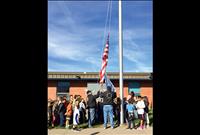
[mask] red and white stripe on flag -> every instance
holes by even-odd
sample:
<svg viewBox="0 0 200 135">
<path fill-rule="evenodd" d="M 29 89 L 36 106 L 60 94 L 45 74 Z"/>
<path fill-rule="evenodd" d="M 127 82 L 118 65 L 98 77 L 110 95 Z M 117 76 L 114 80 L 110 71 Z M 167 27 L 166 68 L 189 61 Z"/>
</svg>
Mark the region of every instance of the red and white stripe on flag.
<svg viewBox="0 0 200 135">
<path fill-rule="evenodd" d="M 108 35 L 106 45 L 104 49 L 104 52 L 102 58 L 102 64 L 100 72 L 100 83 L 102 84 L 104 81 L 104 76 L 106 72 L 106 67 L 108 62 L 108 58 L 109 46 L 109 33 Z"/>
</svg>

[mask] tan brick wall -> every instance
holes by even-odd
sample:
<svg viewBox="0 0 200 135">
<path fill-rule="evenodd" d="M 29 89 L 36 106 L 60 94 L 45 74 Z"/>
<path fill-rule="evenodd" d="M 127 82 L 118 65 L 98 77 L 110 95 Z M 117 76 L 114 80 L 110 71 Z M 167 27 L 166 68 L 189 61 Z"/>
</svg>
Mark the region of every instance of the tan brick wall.
<svg viewBox="0 0 200 135">
<path fill-rule="evenodd" d="M 70 81 L 70 89 L 69 91 L 70 95 L 81 95 L 84 99 L 86 98 L 85 91 L 86 87 L 87 89 L 87 82 L 97 82 L 95 81 Z M 153 90 L 151 82 L 140 82 L 141 86 L 141 95 L 143 96 L 147 96 L 149 99 L 150 105 L 153 104 Z M 56 99 L 56 91 L 57 87 L 56 89 L 57 84 L 56 83 L 58 82 L 54 81 L 48 81 L 48 98 L 55 99 Z M 115 81 L 112 81 L 116 88 L 117 96 L 119 97 L 120 92 L 119 91 L 119 85 L 118 80 L 113 80 Z M 124 97 L 127 97 L 128 93 L 128 83 L 130 82 L 125 82 L 124 80 Z"/>
<path fill-rule="evenodd" d="M 54 81 L 48 81 L 48 99 L 50 99 L 55 100 L 56 98 L 56 89 L 57 91 L 56 82 Z"/>
<path fill-rule="evenodd" d="M 85 89 L 87 88 L 87 82 L 85 81 L 75 81 L 77 82 L 73 81 L 70 81 L 70 95 L 74 95 L 72 96 L 77 95 L 79 95 L 85 99 L 86 99 Z"/>
<path fill-rule="evenodd" d="M 138 82 L 141 84 L 140 93 L 141 91 L 141 96 L 147 96 L 149 100 L 151 106 L 152 103 L 153 105 L 153 90 L 152 85 L 151 83 L 153 82 Z M 128 95 L 128 86 L 129 82 L 132 82 L 130 81 L 128 82 L 124 82 L 124 97 L 127 97 Z M 120 92 L 119 89 L 119 85 L 117 81 L 113 81 L 113 85 L 114 84 L 116 88 L 117 96 L 119 97 Z"/>
<path fill-rule="evenodd" d="M 147 96 L 149 100 L 150 104 L 151 107 L 153 104 L 153 88 L 151 83 L 142 83 L 141 92 L 141 96 Z"/>
</svg>

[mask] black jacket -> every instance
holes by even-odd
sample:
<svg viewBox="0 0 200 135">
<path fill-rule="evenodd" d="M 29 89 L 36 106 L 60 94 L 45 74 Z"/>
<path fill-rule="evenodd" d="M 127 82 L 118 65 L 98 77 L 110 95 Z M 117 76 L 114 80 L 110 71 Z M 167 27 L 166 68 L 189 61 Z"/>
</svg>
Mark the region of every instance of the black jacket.
<svg viewBox="0 0 200 135">
<path fill-rule="evenodd" d="M 89 94 L 87 97 L 87 108 L 95 108 L 96 106 L 96 98 L 100 97 L 99 96 L 98 94 L 96 95 Z"/>
<path fill-rule="evenodd" d="M 63 103 L 61 103 L 59 104 L 59 108 L 58 112 L 61 113 L 65 113 L 66 111 L 66 109 Z"/>
<path fill-rule="evenodd" d="M 116 99 L 116 93 L 110 92 L 112 91 L 106 91 L 102 93 L 101 92 L 100 97 L 104 98 L 103 99 L 103 105 L 113 105 L 114 103 L 113 99 L 114 100 L 115 97 Z"/>
</svg>

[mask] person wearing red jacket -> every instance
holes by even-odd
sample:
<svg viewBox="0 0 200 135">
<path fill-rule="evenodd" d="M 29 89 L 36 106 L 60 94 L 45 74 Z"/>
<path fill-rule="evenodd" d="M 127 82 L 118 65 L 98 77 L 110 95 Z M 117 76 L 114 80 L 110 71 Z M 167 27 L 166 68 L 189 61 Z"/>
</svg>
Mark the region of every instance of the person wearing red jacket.
<svg viewBox="0 0 200 135">
<path fill-rule="evenodd" d="M 73 101 L 71 100 L 70 100 L 67 105 L 66 110 L 66 114 L 65 112 L 66 118 L 66 126 L 65 126 L 68 130 L 69 128 L 69 122 L 73 113 L 72 105 Z"/>
</svg>

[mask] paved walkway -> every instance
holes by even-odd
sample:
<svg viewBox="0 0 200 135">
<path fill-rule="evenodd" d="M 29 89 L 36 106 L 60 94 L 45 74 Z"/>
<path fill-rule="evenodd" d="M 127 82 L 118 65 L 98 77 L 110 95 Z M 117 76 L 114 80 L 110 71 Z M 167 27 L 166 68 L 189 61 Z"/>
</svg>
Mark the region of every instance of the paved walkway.
<svg viewBox="0 0 200 135">
<path fill-rule="evenodd" d="M 76 132 L 70 129 L 48 129 L 48 135 L 68 135 L 72 134 L 85 135 L 103 135 L 107 134 L 112 135 L 125 135 L 129 134 L 136 135 L 153 135 L 152 130 L 154 128 L 150 127 L 148 129 L 140 130 L 136 130 L 132 129 L 134 130 L 126 129 L 126 127 L 124 126 L 119 126 L 121 127 L 117 127 L 114 129 L 109 128 L 105 129 L 101 128 L 103 127 L 93 128 L 89 128 L 83 129 L 79 132 Z"/>
</svg>

